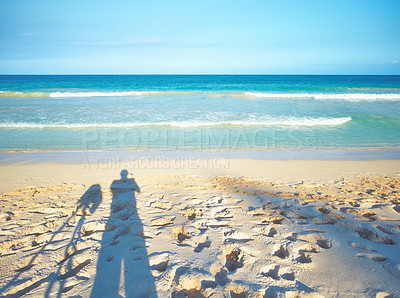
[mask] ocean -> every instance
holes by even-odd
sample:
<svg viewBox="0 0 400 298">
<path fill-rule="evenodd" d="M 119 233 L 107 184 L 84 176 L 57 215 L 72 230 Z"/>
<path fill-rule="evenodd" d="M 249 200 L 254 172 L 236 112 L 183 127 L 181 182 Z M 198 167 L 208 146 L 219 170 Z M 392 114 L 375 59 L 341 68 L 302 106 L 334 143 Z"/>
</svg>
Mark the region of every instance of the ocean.
<svg viewBox="0 0 400 298">
<path fill-rule="evenodd" d="M 0 152 L 31 151 L 144 150 L 314 150 L 400 149 L 400 76 L 343 76 L 275 75 L 29 75 L 13 76 L 1 75 L 0 80 Z"/>
</svg>

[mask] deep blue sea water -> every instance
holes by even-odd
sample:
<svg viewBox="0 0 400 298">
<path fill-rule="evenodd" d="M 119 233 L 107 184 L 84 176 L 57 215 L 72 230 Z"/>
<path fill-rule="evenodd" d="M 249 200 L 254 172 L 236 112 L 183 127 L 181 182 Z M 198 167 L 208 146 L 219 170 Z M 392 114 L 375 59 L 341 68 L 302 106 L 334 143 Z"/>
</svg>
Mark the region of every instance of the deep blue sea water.
<svg viewBox="0 0 400 298">
<path fill-rule="evenodd" d="M 173 150 L 261 149 L 267 150 L 284 149 L 308 150 L 341 149 L 398 149 L 400 145 L 400 76 L 282 76 L 260 75 L 82 75 L 78 76 L 0 76 L 0 152 L 49 150 L 54 151 L 77 150 L 146 150 L 150 149 Z"/>
</svg>

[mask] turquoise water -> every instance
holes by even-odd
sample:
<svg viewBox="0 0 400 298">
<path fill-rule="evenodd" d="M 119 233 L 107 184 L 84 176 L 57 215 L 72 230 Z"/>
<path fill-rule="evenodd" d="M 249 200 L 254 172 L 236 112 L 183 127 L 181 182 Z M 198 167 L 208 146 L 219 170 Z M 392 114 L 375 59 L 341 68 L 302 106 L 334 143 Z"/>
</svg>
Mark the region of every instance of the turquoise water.
<svg viewBox="0 0 400 298">
<path fill-rule="evenodd" d="M 177 150 L 253 149 L 383 149 L 400 148 L 400 76 L 311 76 L 205 75 L 194 76 L 190 75 L 123 75 L 117 76 L 0 76 L 0 151 L 73 150 L 146 150 L 150 149 Z"/>
</svg>

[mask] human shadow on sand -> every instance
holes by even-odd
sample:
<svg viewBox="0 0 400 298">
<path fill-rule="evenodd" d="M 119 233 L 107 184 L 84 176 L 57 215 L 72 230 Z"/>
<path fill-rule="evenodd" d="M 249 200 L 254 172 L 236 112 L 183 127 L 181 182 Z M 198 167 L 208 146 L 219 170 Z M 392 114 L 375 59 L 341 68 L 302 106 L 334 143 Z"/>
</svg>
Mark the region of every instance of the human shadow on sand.
<svg viewBox="0 0 400 298">
<path fill-rule="evenodd" d="M 57 294 L 57 297 L 61 297 L 61 292 L 66 292 L 70 289 L 66 284 L 67 278 L 74 276 L 81 270 L 91 262 L 91 259 L 89 258 L 74 266 L 74 257 L 79 254 L 89 249 L 91 247 L 85 247 L 80 245 L 85 243 L 85 239 L 82 239 L 82 233 L 85 233 L 84 224 L 86 221 L 86 217 L 91 215 L 95 212 L 102 201 L 102 192 L 100 184 L 94 184 L 83 194 L 77 203 L 76 210 L 74 214 L 78 220 L 67 244 L 64 249 L 64 258 L 58 261 L 59 265 L 55 274 L 56 278 L 49 279 L 49 283 L 44 296 L 46 297 L 50 297 L 54 295 L 54 290 Z"/>
<path fill-rule="evenodd" d="M 140 192 L 140 188 L 133 178 L 128 178 L 128 172 L 124 169 L 121 173 L 121 179 L 113 181 L 110 187 L 112 194 L 112 199 L 110 215 L 107 221 L 101 242 L 101 246 L 98 258 L 95 279 L 90 297 L 157 297 L 154 279 L 150 270 L 147 251 L 143 233 L 143 226 L 137 211 L 136 204 L 135 192 Z"/>
<path fill-rule="evenodd" d="M 88 188 L 86 192 L 81 197 L 78 202 L 75 212 L 51 233 L 46 243 L 42 244 L 39 249 L 35 252 L 24 267 L 17 269 L 15 275 L 0 291 L 0 296 L 5 297 L 20 297 L 45 284 L 48 283 L 43 297 L 59 297 L 69 289 L 65 287 L 67 278 L 74 275 L 84 267 L 90 263 L 90 259 L 85 260 L 84 262 L 73 268 L 73 261 L 76 256 L 89 248 L 80 248 L 80 244 L 85 242 L 81 237 L 81 233 L 83 226 L 86 222 L 87 218 L 95 212 L 102 201 L 102 193 L 100 184 L 94 184 Z M 20 283 L 26 278 L 26 273 L 31 271 L 37 263 L 48 251 L 52 245 L 60 247 L 60 254 L 62 257 L 58 259 L 53 272 L 48 275 L 36 280 L 26 287 L 21 289 L 14 293 L 3 296 L 3 292 Z"/>
</svg>

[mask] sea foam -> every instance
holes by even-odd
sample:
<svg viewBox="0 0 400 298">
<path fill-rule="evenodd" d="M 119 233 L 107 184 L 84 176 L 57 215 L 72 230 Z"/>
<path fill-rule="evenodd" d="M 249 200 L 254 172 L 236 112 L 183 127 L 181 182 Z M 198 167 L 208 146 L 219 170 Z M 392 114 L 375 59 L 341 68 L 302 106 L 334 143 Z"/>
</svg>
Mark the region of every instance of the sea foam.
<svg viewBox="0 0 400 298">
<path fill-rule="evenodd" d="M 157 93 L 157 91 L 128 91 L 124 92 L 54 92 L 49 94 L 49 97 L 59 98 L 76 97 L 110 97 L 131 96 L 135 96 L 148 95 Z"/>
<path fill-rule="evenodd" d="M 213 122 L 195 121 L 174 121 L 152 122 L 113 123 L 40 123 L 16 122 L 0 123 L 0 128 L 25 128 L 29 129 L 56 128 L 74 129 L 97 128 L 120 128 L 161 126 L 165 126 L 183 128 L 209 127 L 224 126 L 257 126 L 261 127 L 266 126 L 327 126 L 335 126 L 344 124 L 351 121 L 352 117 L 328 118 L 324 117 L 310 118 L 306 117 L 302 118 L 280 118 L 258 121 L 248 120 L 250 121 L 217 121 Z"/>
<path fill-rule="evenodd" d="M 377 93 L 321 93 L 317 94 L 311 93 L 272 93 L 250 92 L 244 92 L 245 95 L 250 97 L 265 98 L 279 98 L 298 99 L 302 99 L 333 100 L 351 100 L 355 101 L 370 100 L 390 100 L 395 101 L 400 100 L 400 94 L 396 93 L 387 93 L 383 94 Z"/>
<path fill-rule="evenodd" d="M 200 94 L 201 96 L 216 97 L 253 98 L 280 99 L 305 99 L 328 100 L 371 101 L 381 100 L 384 101 L 400 101 L 400 93 L 279 93 L 257 92 L 237 92 L 215 91 L 196 91 L 192 90 L 184 91 L 177 90 L 161 91 L 132 91 L 111 91 L 107 92 L 99 91 L 63 92 L 63 91 L 52 92 L 10 91 L 0 91 L 0 97 L 8 98 L 9 97 L 32 97 L 71 98 L 100 97 L 115 97 L 138 96 L 161 96 L 165 95 L 174 96 L 184 96 Z"/>
</svg>

